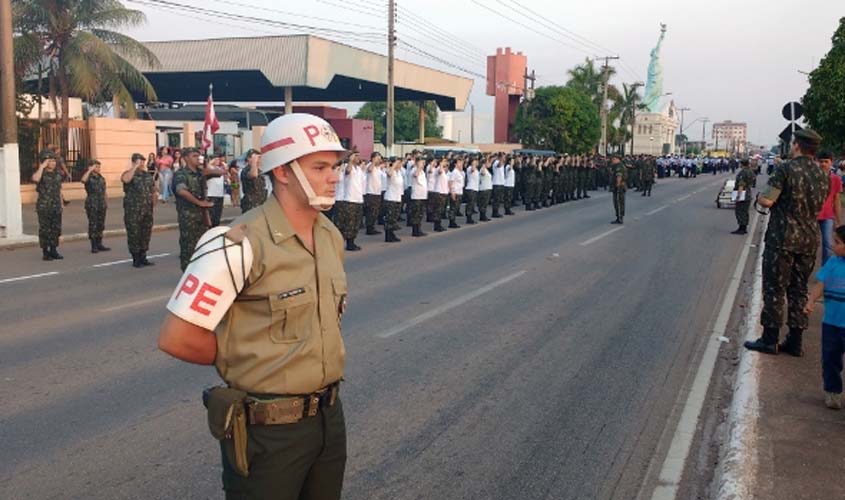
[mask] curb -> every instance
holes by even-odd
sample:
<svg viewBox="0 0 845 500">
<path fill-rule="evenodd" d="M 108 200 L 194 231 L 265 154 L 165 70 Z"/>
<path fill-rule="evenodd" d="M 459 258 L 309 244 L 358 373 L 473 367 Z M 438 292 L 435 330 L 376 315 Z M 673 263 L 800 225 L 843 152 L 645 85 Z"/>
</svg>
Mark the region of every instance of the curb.
<svg viewBox="0 0 845 500">
<path fill-rule="evenodd" d="M 39 247 L 38 236 L 29 235 L 25 235 L 20 241 L 14 241 L 6 243 L 0 241 L 0 250 L 13 250 L 22 248 Z M 60 243 L 65 243 L 88 240 L 88 232 L 84 233 L 76 233 L 60 236 Z M 153 226 L 152 231 L 157 232 L 178 229 L 178 223 L 168 223 Z M 102 231 L 104 238 L 126 235 L 126 229 L 111 229 Z M 234 220 L 234 217 L 220 219 L 221 224 L 228 223 Z"/>
<path fill-rule="evenodd" d="M 759 417 L 759 401 L 760 357 L 741 346 L 740 361 L 734 385 L 734 395 L 727 421 L 726 441 L 720 454 L 719 464 L 715 478 L 716 489 L 715 500 L 725 500 L 749 499 L 755 497 L 756 483 L 756 472 L 758 467 L 757 452 L 757 425 Z M 752 297 L 745 319 L 745 334 L 743 340 L 754 340 L 759 336 L 761 328 L 757 322 L 762 309 L 762 268 L 758 263 L 754 273 Z M 765 245 L 764 238 L 760 241 L 757 263 L 761 262 Z"/>
</svg>

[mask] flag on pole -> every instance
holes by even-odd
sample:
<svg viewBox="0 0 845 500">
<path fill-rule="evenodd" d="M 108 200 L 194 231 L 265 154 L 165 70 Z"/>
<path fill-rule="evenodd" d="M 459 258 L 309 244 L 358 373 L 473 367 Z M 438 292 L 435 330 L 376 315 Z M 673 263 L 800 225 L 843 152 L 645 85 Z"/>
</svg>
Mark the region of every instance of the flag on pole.
<svg viewBox="0 0 845 500">
<path fill-rule="evenodd" d="M 202 145 L 203 151 L 207 154 L 213 154 L 213 135 L 219 128 L 219 123 L 215 113 L 213 99 L 212 95 L 213 85 L 209 85 L 209 94 L 206 106 L 204 123 L 202 137 Z"/>
</svg>

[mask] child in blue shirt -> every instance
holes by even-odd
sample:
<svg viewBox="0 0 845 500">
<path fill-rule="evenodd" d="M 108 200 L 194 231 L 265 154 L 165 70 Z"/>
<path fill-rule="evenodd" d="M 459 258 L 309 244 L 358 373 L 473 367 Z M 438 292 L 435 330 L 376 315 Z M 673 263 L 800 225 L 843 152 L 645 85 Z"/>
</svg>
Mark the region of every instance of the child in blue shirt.
<svg viewBox="0 0 845 500">
<path fill-rule="evenodd" d="M 808 315 L 813 312 L 815 303 L 823 294 L 824 298 L 824 314 L 822 328 L 822 367 L 826 407 L 833 409 L 842 409 L 841 396 L 843 385 L 841 373 L 843 369 L 843 354 L 845 354 L 845 226 L 840 226 L 834 231 L 833 246 L 833 255 L 816 274 L 817 282 L 810 291 L 804 311 Z"/>
</svg>

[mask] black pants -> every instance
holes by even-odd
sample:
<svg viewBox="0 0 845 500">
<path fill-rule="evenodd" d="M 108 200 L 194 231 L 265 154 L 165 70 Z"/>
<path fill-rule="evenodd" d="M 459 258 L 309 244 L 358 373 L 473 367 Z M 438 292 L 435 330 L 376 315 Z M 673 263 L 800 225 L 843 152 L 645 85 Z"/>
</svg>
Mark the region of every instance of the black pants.
<svg viewBox="0 0 845 500">
<path fill-rule="evenodd" d="M 249 463 L 249 477 L 243 477 L 237 474 L 221 449 L 223 468 L 222 478 L 227 500 L 267 499 L 280 500 L 340 500 L 347 454 L 345 421 L 341 403 L 339 399 L 333 407 L 321 409 L 316 416 L 306 418 L 294 424 L 255 426 L 248 426 L 249 438 L 247 448 Z"/>
</svg>

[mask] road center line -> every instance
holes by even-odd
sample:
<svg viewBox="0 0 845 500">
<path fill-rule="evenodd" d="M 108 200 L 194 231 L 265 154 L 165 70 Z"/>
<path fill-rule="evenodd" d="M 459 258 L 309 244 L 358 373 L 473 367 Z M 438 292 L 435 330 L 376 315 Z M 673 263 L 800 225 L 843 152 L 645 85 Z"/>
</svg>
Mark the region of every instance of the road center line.
<svg viewBox="0 0 845 500">
<path fill-rule="evenodd" d="M 389 338 L 450 310 L 478 297 L 525 274 L 527 271 L 523 270 L 512 274 L 494 282 L 477 289 L 456 299 L 403 322 L 392 328 L 375 336 L 380 338 Z"/>
<path fill-rule="evenodd" d="M 106 267 L 114 265 L 132 262 L 132 259 L 124 259 L 122 260 L 114 261 L 103 263 L 93 265 L 94 268 Z M 150 255 L 146 258 L 151 259 L 158 258 L 168 256 L 171 254 L 169 253 L 164 253 L 160 254 Z"/>
<path fill-rule="evenodd" d="M 690 193 L 686 195 L 685 195 L 674 200 L 676 202 L 684 201 L 694 194 L 695 193 Z"/>
<path fill-rule="evenodd" d="M 755 215 L 729 282 L 722 304 L 712 329 L 708 334 L 707 344 L 688 395 L 684 403 L 681 415 L 659 475 L 658 484 L 652 494 L 652 500 L 675 500 L 679 485 L 696 431 L 697 425 L 711 381 L 721 345 L 719 338 L 725 335 L 728 324 L 735 302 L 759 217 Z"/>
<path fill-rule="evenodd" d="M 15 282 L 43 277 L 55 275 L 59 274 L 58 270 L 57 271 L 50 272 L 30 275 L 4 279 L 0 280 L 0 284 L 7 283 Z"/>
<path fill-rule="evenodd" d="M 580 243 L 581 246 L 586 246 L 591 244 L 611 234 L 624 228 L 624 226 L 620 226 L 615 228 L 614 228 L 607 231 L 587 240 Z"/>
<path fill-rule="evenodd" d="M 669 205 L 664 205 L 657 208 L 646 213 L 645 215 L 648 216 L 652 215 L 661 211 L 662 210 L 667 208 L 668 206 Z"/>
<path fill-rule="evenodd" d="M 136 301 L 106 308 L 99 311 L 105 313 L 147 304 L 155 302 L 162 301 L 169 298 L 171 294 L 166 294 Z"/>
</svg>

